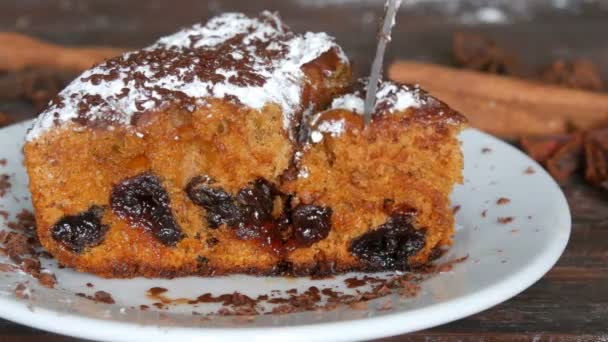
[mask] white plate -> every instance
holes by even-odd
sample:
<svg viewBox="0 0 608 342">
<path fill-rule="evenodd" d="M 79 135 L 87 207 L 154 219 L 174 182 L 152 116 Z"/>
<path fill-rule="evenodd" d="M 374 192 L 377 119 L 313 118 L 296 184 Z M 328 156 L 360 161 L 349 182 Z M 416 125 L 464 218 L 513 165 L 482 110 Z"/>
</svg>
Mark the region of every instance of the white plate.
<svg viewBox="0 0 608 342">
<path fill-rule="evenodd" d="M 282 315 L 262 315 L 247 323 L 235 321 L 235 317 L 218 317 L 207 322 L 191 314 L 193 307 L 181 305 L 163 311 L 133 309 L 129 307 L 152 302 L 144 296 L 147 289 L 156 286 L 169 288 L 169 296 L 193 298 L 205 292 L 218 294 L 236 291 L 252 296 L 265 293 L 272 289 L 280 289 L 335 286 L 345 288 L 342 277 L 324 280 L 271 278 L 236 276 L 212 278 L 106 280 L 47 264 L 57 275 L 59 285 L 54 289 L 43 288 L 24 274 L 0 272 L 0 317 L 44 330 L 96 340 L 131 341 L 230 340 L 267 341 L 338 341 L 370 339 L 410 332 L 449 322 L 484 310 L 512 297 L 530 286 L 546 273 L 558 259 L 567 244 L 571 225 L 569 209 L 560 188 L 540 166 L 516 149 L 495 138 L 474 130 L 466 130 L 461 136 L 465 158 L 465 184 L 457 187 L 452 195 L 453 203 L 462 206 L 456 216 L 458 225 L 454 245 L 444 258 L 451 259 L 469 255 L 467 260 L 454 266 L 452 271 L 438 274 L 422 283 L 422 291 L 418 296 L 404 301 L 394 297 L 392 310 L 377 310 L 388 298 L 372 299 L 368 310 L 356 310 L 345 306 L 329 312 L 306 312 Z M 10 219 L 23 208 L 30 208 L 27 178 L 22 163 L 22 140 L 29 123 L 22 123 L 0 130 L 0 157 L 9 161 L 0 171 L 11 175 L 12 193 L 0 198 L 0 208 L 11 213 Z M 98 290 L 110 291 L 117 304 L 101 304 L 76 296 L 79 291 L 90 294 Z M 29 279 L 34 292 L 30 300 L 17 299 L 14 295 L 15 284 Z M 497 217 L 515 217 L 511 223 L 500 224 Z M 504 205 L 495 204 L 499 197 L 509 198 L 511 202 Z M 96 285 L 93 289 L 86 287 L 88 281 Z M 530 166 L 535 173 L 524 172 Z"/>
</svg>

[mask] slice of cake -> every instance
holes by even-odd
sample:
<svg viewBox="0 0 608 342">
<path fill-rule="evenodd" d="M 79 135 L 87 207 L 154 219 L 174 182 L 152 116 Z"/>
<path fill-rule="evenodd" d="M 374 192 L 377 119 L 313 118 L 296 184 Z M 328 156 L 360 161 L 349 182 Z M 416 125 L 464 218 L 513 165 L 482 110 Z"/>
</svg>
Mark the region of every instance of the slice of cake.
<svg viewBox="0 0 608 342">
<path fill-rule="evenodd" d="M 380 83 L 370 126 L 364 127 L 363 111 L 366 83 L 360 82 L 354 92 L 335 98 L 330 108 L 312 117 L 308 143 L 299 151 L 297 161 L 298 177 L 283 184 L 285 191 L 296 194 L 300 206 L 313 204 L 332 209 L 332 228 L 327 237 L 310 249 L 293 250 L 288 259 L 295 265 L 308 264 L 313 266 L 318 259 L 340 270 L 402 270 L 424 264 L 436 256 L 438 251 L 451 243 L 454 221 L 449 199 L 454 184 L 462 182 L 463 161 L 457 136 L 467 122 L 464 117 L 417 87 L 389 82 Z"/>
<path fill-rule="evenodd" d="M 346 94 L 352 87 L 350 66 L 340 47 L 325 33 L 294 34 L 275 15 L 264 11 L 257 19 L 238 14 L 225 14 L 162 39 L 146 49 L 125 54 L 86 71 L 51 102 L 28 133 L 25 154 L 40 242 L 62 265 L 108 277 L 165 277 L 235 273 L 266 274 L 324 274 L 354 270 L 406 269 L 426 262 L 436 249 L 449 244 L 453 226 L 448 197 L 454 183 L 461 180 L 462 158 L 456 136 L 465 120 L 442 103 L 413 87 L 384 83 L 378 93 L 379 100 L 371 125 L 364 129 L 360 112 L 361 90 Z"/>
</svg>

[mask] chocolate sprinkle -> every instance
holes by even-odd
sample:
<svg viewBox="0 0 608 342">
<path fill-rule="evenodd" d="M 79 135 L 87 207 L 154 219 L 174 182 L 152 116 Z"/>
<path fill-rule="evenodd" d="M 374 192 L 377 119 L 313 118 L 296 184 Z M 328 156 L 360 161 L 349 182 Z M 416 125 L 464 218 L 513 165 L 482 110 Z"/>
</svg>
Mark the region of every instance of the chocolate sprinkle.
<svg viewBox="0 0 608 342">
<path fill-rule="evenodd" d="M 326 33 L 293 34 L 281 21 L 277 15 L 269 12 L 263 12 L 256 18 L 251 18 L 239 13 L 226 13 L 211 19 L 204 26 L 198 24 L 161 39 L 151 46 L 108 60 L 85 72 L 61 92 L 50 104 L 35 123 L 27 138 L 31 141 L 50 128 L 72 122 L 82 125 L 100 126 L 117 125 L 137 125 L 138 119 L 142 114 L 172 106 L 191 112 L 206 104 L 207 98 L 223 98 L 260 110 L 268 103 L 276 103 L 282 108 L 284 115 L 284 128 L 290 128 L 294 113 L 303 107 L 301 93 L 306 81 L 302 66 L 329 51 L 334 51 L 344 64 L 349 63 L 338 45 Z"/>
</svg>

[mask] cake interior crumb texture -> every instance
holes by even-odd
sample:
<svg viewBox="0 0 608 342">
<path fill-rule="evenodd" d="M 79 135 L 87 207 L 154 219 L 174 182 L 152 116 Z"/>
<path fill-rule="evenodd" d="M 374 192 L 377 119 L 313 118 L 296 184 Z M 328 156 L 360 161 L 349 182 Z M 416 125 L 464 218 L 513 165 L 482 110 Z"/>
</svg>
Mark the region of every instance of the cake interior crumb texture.
<svg viewBox="0 0 608 342">
<path fill-rule="evenodd" d="M 63 265 L 105 277 L 171 277 L 189 275 L 209 276 L 234 273 L 265 275 L 324 275 L 352 271 L 406 270 L 426 264 L 451 244 L 454 220 L 448 197 L 454 185 L 462 181 L 463 160 L 457 135 L 466 125 L 466 119 L 415 85 L 381 82 L 371 123 L 365 128 L 361 112 L 366 83 L 352 80 L 351 65 L 338 44 L 327 33 L 293 33 L 274 13 L 266 12 L 252 18 L 236 13 L 224 14 L 161 39 L 149 47 L 106 61 L 83 73 L 54 99 L 38 118 L 27 136 L 25 153 L 39 237 L 43 246 Z"/>
</svg>

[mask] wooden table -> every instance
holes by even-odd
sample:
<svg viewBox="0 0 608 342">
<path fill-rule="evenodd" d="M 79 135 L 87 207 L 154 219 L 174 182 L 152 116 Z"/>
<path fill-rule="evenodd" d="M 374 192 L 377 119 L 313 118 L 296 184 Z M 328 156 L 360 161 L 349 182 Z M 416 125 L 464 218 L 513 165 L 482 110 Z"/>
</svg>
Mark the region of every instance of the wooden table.
<svg viewBox="0 0 608 342">
<path fill-rule="evenodd" d="M 197 21 L 203 21 L 211 15 L 222 11 L 235 10 L 254 13 L 266 8 L 280 11 L 286 22 L 296 30 L 327 31 L 334 35 L 354 61 L 358 75 L 367 73 L 375 44 L 375 30 L 382 1 L 346 0 L 239 1 L 161 0 L 135 1 L 116 0 L 100 1 L 51 0 L 0 2 L 0 30 L 23 32 L 58 43 L 77 45 L 108 45 L 140 47 L 152 42 L 156 37 Z M 572 237 L 566 251 L 554 268 L 536 284 L 516 297 L 482 313 L 433 329 L 387 339 L 395 341 L 608 341 L 608 196 L 577 181 L 564 187 L 572 211 L 573 225 Z M 568 8 L 557 10 L 548 5 L 557 1 L 504 0 L 502 4 L 511 3 L 502 13 L 507 17 L 503 24 L 483 24 L 483 17 L 476 15 L 478 8 L 467 5 L 468 1 L 447 0 L 439 5 L 427 3 L 399 14 L 394 40 L 388 51 L 387 61 L 400 57 L 450 63 L 450 36 L 456 30 L 482 30 L 505 46 L 516 49 L 524 62 L 538 67 L 558 57 L 588 57 L 601 66 L 604 78 L 608 80 L 608 8 L 605 1 L 564 1 Z M 0 320 L 0 341 L 71 341 L 75 339 L 47 333 L 9 322 Z M 7 112 L 17 120 L 33 117 L 36 111 L 23 101 L 0 102 L 0 112 Z M 455 3 L 460 3 L 456 11 L 451 9 Z"/>
</svg>

